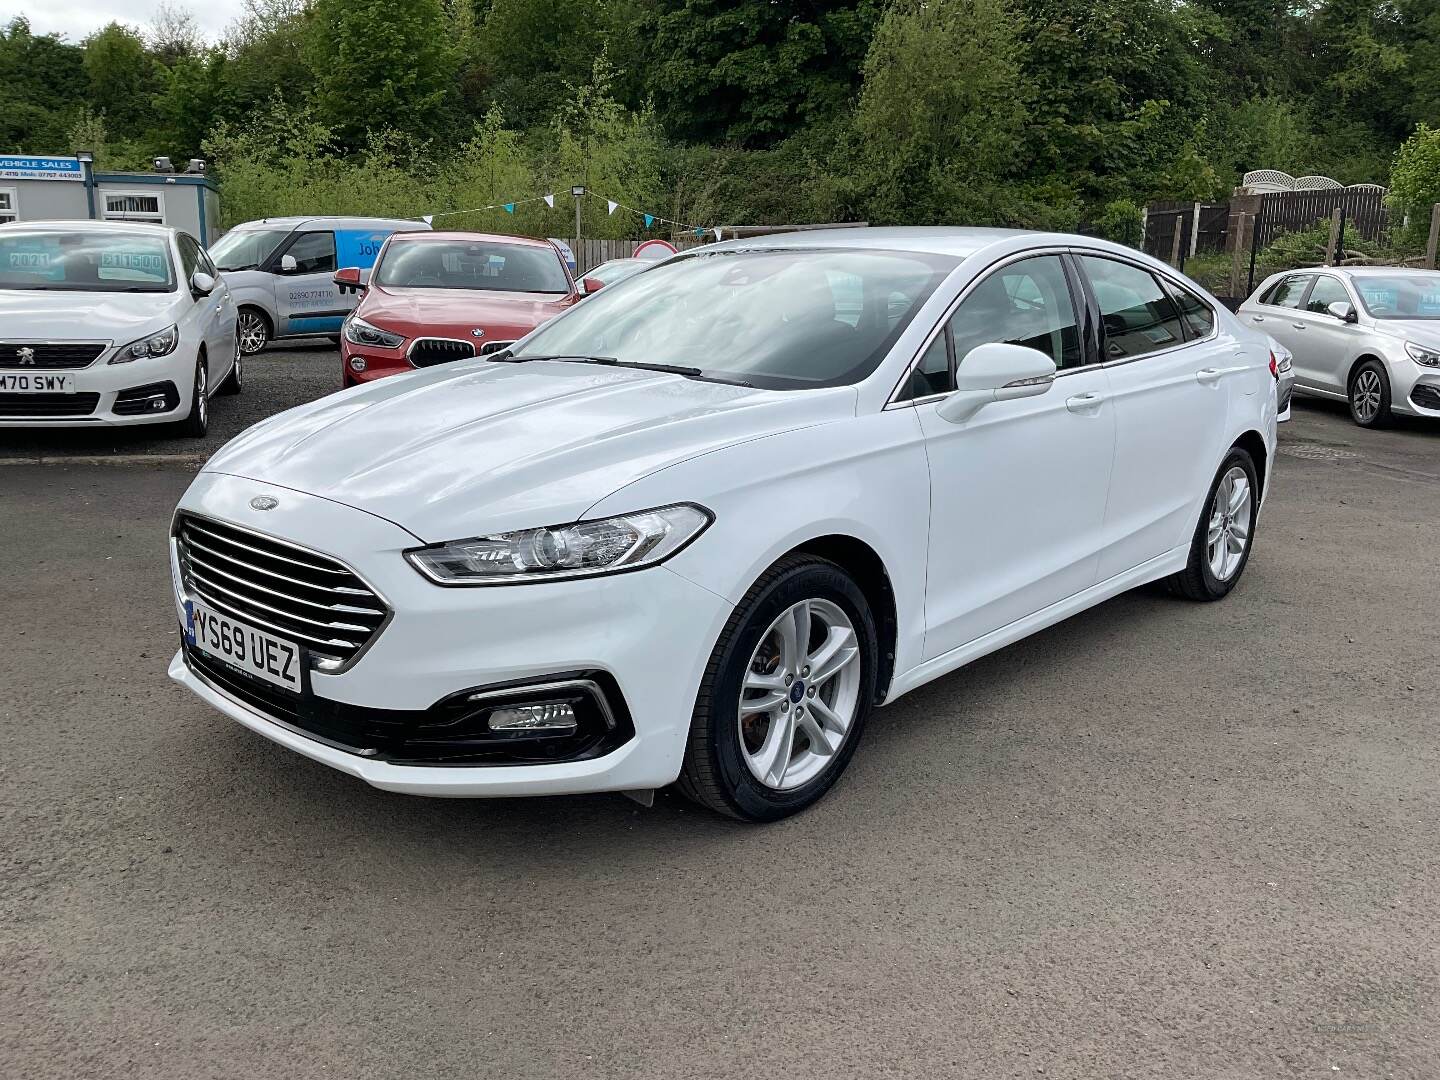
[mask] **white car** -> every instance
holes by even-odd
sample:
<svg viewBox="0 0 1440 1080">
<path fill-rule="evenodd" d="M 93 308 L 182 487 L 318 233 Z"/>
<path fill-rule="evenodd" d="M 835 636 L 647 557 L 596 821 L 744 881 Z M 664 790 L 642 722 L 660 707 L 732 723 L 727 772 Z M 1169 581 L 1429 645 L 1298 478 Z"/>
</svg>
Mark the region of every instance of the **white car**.
<svg viewBox="0 0 1440 1080">
<path fill-rule="evenodd" d="M 1440 272 L 1396 267 L 1322 267 L 1274 275 L 1266 279 L 1237 312 L 1243 322 L 1274 337 L 1293 354 L 1296 392 L 1348 402 L 1353 422 L 1368 429 L 1388 425 L 1393 414 L 1440 418 Z"/>
<path fill-rule="evenodd" d="M 344 391 L 260 423 L 213 457 L 179 503 L 170 550 L 183 643 L 169 674 L 216 708 L 267 738 L 383 789 L 436 796 L 500 796 L 599 791 L 647 794 L 671 782 L 705 805 L 745 820 L 775 820 L 818 800 L 847 765 L 872 708 L 1122 591 L 1162 578 L 1194 600 L 1226 596 L 1245 568 L 1275 448 L 1277 399 L 1268 343 L 1163 264 L 1124 247 L 1076 236 L 976 229 L 857 229 L 775 236 L 698 248 L 586 300 L 504 351 Z"/>
<path fill-rule="evenodd" d="M 210 394 L 240 392 L 242 376 L 234 304 L 204 250 L 192 236 L 172 228 L 134 223 L 81 221 L 0 225 L 0 427 L 87 427 L 174 423 L 181 434 L 200 438 L 207 432 Z"/>
</svg>

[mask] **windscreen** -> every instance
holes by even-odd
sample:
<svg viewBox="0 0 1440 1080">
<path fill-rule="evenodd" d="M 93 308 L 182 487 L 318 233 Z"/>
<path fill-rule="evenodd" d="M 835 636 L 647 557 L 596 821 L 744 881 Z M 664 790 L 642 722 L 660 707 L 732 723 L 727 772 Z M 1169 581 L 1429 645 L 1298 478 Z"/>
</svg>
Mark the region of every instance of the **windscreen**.
<svg viewBox="0 0 1440 1080">
<path fill-rule="evenodd" d="M 773 389 L 793 389 L 843 385 L 861 380 L 875 369 L 922 304 L 959 261 L 948 256 L 873 250 L 788 249 L 733 249 L 691 255 L 665 263 L 606 287 L 570 312 L 532 334 L 517 355 L 605 356 L 625 362 L 683 365 Z"/>
<path fill-rule="evenodd" d="M 383 286 L 401 288 L 420 288 L 562 294 L 570 292 L 570 284 L 558 253 L 553 248 L 480 241 L 420 239 L 391 242 L 375 270 L 372 281 Z"/>
<path fill-rule="evenodd" d="M 1410 320 L 1417 319 L 1440 319 L 1440 273 L 1432 272 L 1380 276 L 1356 275 L 1352 280 L 1368 313 L 1378 319 Z"/>
<path fill-rule="evenodd" d="M 0 236 L 0 289 L 46 291 L 124 292 L 170 292 L 176 287 L 168 237 L 110 231 L 91 233 L 69 231 L 47 232 L 36 230 Z"/>
<path fill-rule="evenodd" d="M 212 246 L 209 252 L 219 271 L 235 271 L 255 269 L 266 261 L 284 239 L 290 235 L 290 230 L 235 229 L 228 233 Z"/>
</svg>

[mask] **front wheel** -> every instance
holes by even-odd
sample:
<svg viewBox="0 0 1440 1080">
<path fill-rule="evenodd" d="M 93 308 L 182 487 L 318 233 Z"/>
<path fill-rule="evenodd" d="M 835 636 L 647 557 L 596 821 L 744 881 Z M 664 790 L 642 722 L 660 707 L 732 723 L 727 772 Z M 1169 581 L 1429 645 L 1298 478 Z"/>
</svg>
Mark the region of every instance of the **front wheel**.
<svg viewBox="0 0 1440 1080">
<path fill-rule="evenodd" d="M 751 822 L 775 821 L 804 809 L 822 797 L 843 773 L 857 745 L 874 699 L 878 649 L 874 619 L 863 593 L 842 567 L 822 559 L 801 556 L 783 559 L 759 578 L 732 615 L 713 652 L 698 693 L 679 787 L 691 799 L 720 813 Z"/>
<path fill-rule="evenodd" d="M 208 433 L 208 386 L 207 365 L 203 355 L 197 359 L 190 412 L 186 418 L 176 424 L 177 433 L 182 437 L 202 438 Z"/>
<path fill-rule="evenodd" d="M 1378 361 L 1368 360 L 1357 368 L 1350 381 L 1348 389 L 1348 397 L 1352 419 L 1357 425 L 1367 428 L 1380 428 L 1388 426 L 1391 421 L 1391 395 L 1388 376 L 1383 366 Z"/>
<path fill-rule="evenodd" d="M 1194 535 L 1186 568 L 1168 580 L 1173 590 L 1192 600 L 1211 601 L 1223 598 L 1237 583 L 1248 561 L 1252 545 L 1258 507 L 1258 477 L 1253 459 L 1247 451 L 1234 446 L 1222 462 L 1211 487 Z"/>
<path fill-rule="evenodd" d="M 237 331 L 241 351 L 246 355 L 251 355 L 263 349 L 270 339 L 271 333 L 269 324 L 264 314 L 254 308 L 240 308 L 237 319 Z"/>
</svg>

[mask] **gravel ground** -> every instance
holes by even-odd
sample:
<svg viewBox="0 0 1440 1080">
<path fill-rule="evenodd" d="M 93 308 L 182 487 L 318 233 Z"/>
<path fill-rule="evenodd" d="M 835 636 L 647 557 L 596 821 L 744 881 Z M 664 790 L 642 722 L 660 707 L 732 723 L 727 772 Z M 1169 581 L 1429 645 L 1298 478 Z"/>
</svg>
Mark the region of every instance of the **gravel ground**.
<svg viewBox="0 0 1440 1080">
<path fill-rule="evenodd" d="M 239 396 L 212 396 L 209 434 L 202 441 L 172 436 L 161 425 L 89 429 L 0 429 L 0 459 L 75 456 L 118 456 L 209 455 L 235 435 L 263 418 L 340 389 L 341 366 L 338 349 L 326 342 L 282 343 L 244 360 L 245 387 Z"/>
<path fill-rule="evenodd" d="M 507 802 L 432 801 L 378 792 L 257 738 L 169 684 L 162 672 L 177 642 L 163 552 L 167 517 L 190 477 L 182 468 L 11 467 L 0 474 L 0 673 L 0 1077 L 290 1078 L 851 1077 L 1415 1078 L 1440 1077 L 1436 821 L 1440 819 L 1435 540 L 1440 511 L 1440 428 L 1361 432 L 1335 408 L 1297 405 L 1246 578 L 1223 604 L 1193 605 L 1143 591 L 1121 597 L 915 692 L 877 714 L 846 779 L 813 811 L 768 828 L 743 828 L 663 794 L 649 811 L 615 796 Z"/>
</svg>

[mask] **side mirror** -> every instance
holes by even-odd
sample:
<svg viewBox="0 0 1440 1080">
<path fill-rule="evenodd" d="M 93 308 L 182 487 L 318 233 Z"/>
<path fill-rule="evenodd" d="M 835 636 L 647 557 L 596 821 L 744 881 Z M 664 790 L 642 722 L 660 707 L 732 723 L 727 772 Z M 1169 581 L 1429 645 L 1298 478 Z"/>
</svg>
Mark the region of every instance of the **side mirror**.
<svg viewBox="0 0 1440 1080">
<path fill-rule="evenodd" d="M 591 276 L 587 276 L 581 280 L 583 294 L 588 296 L 593 293 L 601 290 L 604 286 L 604 282 L 597 278 Z"/>
<path fill-rule="evenodd" d="M 1358 322 L 1358 315 L 1351 303 L 1343 301 L 1332 302 L 1327 307 L 1328 313 L 1346 323 L 1354 323 Z"/>
<path fill-rule="evenodd" d="M 1052 359 L 1036 349 L 1007 343 L 993 342 L 974 347 L 960 360 L 956 375 L 956 391 L 939 403 L 937 413 L 945 420 L 958 424 L 968 420 L 985 405 L 995 402 L 1037 396 L 1045 393 L 1054 382 L 1056 367 Z"/>
<path fill-rule="evenodd" d="M 216 279 L 204 271 L 195 271 L 190 280 L 190 286 L 193 294 L 198 297 L 211 295 L 217 284 Z"/>
<path fill-rule="evenodd" d="M 287 254 L 280 257 L 280 271 L 283 273 L 294 273 L 298 268 L 297 260 L 291 255 Z"/>
<path fill-rule="evenodd" d="M 346 267 L 336 271 L 332 279 L 334 283 L 342 294 L 350 292 L 360 292 L 365 288 L 365 284 L 362 280 L 360 268 L 354 267 Z"/>
</svg>

